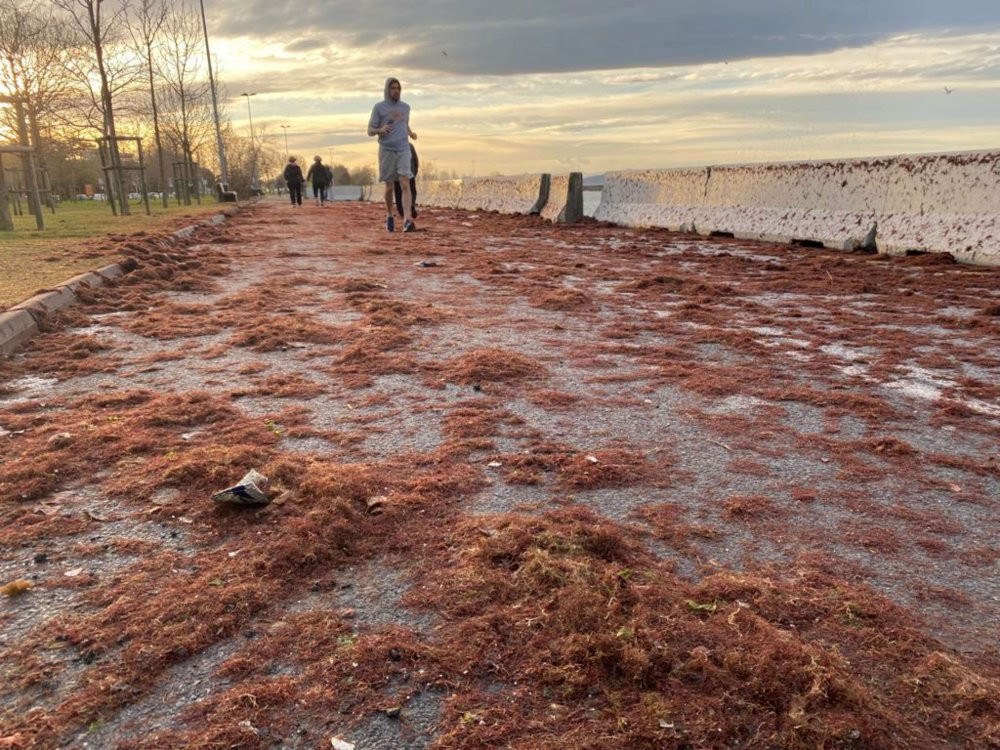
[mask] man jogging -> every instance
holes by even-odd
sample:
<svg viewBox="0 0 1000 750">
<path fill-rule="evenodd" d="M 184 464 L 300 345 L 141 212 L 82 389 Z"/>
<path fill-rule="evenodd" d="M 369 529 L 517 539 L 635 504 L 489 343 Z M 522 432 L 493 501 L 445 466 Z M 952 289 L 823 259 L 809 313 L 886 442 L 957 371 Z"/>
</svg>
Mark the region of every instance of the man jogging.
<svg viewBox="0 0 1000 750">
<path fill-rule="evenodd" d="M 385 81 L 384 100 L 373 107 L 367 131 L 369 136 L 378 136 L 379 148 L 379 181 L 385 183 L 386 229 L 390 232 L 394 231 L 393 205 L 394 195 L 393 186 L 398 180 L 402 191 L 404 218 L 403 232 L 411 232 L 416 230 L 412 217 L 412 201 L 409 181 L 412 175 L 409 139 L 416 139 L 417 135 L 409 127 L 410 106 L 400 99 L 401 85 L 398 79 L 390 77 Z"/>
</svg>

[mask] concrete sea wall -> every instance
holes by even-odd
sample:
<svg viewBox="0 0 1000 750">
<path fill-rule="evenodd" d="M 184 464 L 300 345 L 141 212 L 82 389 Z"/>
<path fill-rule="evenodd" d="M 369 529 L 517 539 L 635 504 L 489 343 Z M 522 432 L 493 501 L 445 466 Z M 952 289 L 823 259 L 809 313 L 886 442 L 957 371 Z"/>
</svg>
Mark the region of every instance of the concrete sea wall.
<svg viewBox="0 0 1000 750">
<path fill-rule="evenodd" d="M 418 204 L 444 208 L 491 211 L 513 214 L 522 213 L 539 214 L 547 220 L 558 223 L 572 223 L 580 220 L 583 216 L 582 173 L 557 175 L 537 174 L 425 181 L 418 184 Z M 382 203 L 384 199 L 384 185 L 335 186 L 327 193 L 330 201 L 359 201 Z"/>
<path fill-rule="evenodd" d="M 525 214 L 536 212 L 542 187 L 543 175 L 535 174 L 510 176 L 495 176 L 463 179 L 461 193 L 457 208 L 471 210 L 495 211 L 512 214 L 518 213 Z"/>
<path fill-rule="evenodd" d="M 418 184 L 418 204 L 449 208 L 458 208 L 461 202 L 463 181 L 459 179 L 439 180 L 423 182 Z"/>
<path fill-rule="evenodd" d="M 506 214 L 538 214 L 551 222 L 568 223 L 579 221 L 583 216 L 582 173 L 558 175 L 543 173 L 508 176 L 492 176 L 418 182 L 418 206 L 427 206 L 468 210 L 495 211 Z M 384 192 L 380 184 L 371 188 L 367 198 L 374 202 L 381 202 Z"/>
<path fill-rule="evenodd" d="M 948 252 L 963 262 L 1000 266 L 1000 152 L 988 151 L 916 156 L 790 163 L 738 165 L 689 169 L 623 171 L 606 174 L 602 201 L 595 218 L 628 226 L 658 226 L 700 234 L 727 233 L 737 237 L 779 242 L 807 241 L 838 249 L 852 249 L 873 240 L 879 251 L 896 255 L 911 250 Z"/>
</svg>

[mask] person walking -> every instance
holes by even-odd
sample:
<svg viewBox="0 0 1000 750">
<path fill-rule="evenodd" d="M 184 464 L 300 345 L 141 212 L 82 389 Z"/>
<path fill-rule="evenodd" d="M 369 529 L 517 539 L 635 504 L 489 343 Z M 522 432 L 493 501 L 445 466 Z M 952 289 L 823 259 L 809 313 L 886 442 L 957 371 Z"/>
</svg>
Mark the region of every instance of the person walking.
<svg viewBox="0 0 1000 750">
<path fill-rule="evenodd" d="M 290 156 L 283 173 L 284 179 L 289 191 L 291 205 L 296 206 L 302 206 L 302 187 L 305 180 L 304 179 L 301 167 L 297 164 L 295 156 Z"/>
<path fill-rule="evenodd" d="M 411 214 L 414 220 L 419 216 L 416 208 L 417 194 L 416 178 L 418 173 L 419 165 L 419 159 L 415 148 L 410 143 L 411 157 L 411 176 L 409 180 L 411 199 Z M 402 187 L 398 179 L 394 185 L 394 197 L 398 215 L 402 217 L 404 214 L 402 198 Z"/>
<path fill-rule="evenodd" d="M 327 187 L 330 181 L 331 171 L 322 162 L 321 156 L 316 155 L 310 167 L 306 176 L 307 181 L 311 181 L 313 192 L 317 206 L 321 206 L 325 204 Z"/>
<path fill-rule="evenodd" d="M 412 200 L 410 192 L 410 180 L 412 176 L 411 155 L 409 139 L 416 139 L 418 135 L 409 128 L 410 106 L 401 100 L 401 84 L 397 78 L 391 77 L 386 80 L 384 91 L 384 99 L 373 107 L 367 130 L 369 136 L 378 136 L 379 150 L 379 181 L 385 183 L 386 230 L 393 233 L 395 226 L 393 213 L 394 185 L 398 181 L 401 187 L 404 219 L 403 232 L 411 232 L 416 230 L 412 215 Z"/>
</svg>

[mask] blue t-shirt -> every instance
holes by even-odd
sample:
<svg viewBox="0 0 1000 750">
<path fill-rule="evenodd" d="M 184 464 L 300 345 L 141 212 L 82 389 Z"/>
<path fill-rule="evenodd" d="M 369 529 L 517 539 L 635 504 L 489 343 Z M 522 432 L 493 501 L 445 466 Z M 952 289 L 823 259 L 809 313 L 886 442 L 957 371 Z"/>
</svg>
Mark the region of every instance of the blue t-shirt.
<svg viewBox="0 0 1000 750">
<path fill-rule="evenodd" d="M 387 150 L 397 152 L 404 152 L 409 150 L 409 126 L 410 106 L 402 101 L 394 102 L 387 99 L 375 105 L 372 111 L 369 123 L 369 129 L 377 129 L 390 122 L 393 127 L 391 132 L 387 134 L 379 134 L 378 139 L 379 145 Z"/>
</svg>

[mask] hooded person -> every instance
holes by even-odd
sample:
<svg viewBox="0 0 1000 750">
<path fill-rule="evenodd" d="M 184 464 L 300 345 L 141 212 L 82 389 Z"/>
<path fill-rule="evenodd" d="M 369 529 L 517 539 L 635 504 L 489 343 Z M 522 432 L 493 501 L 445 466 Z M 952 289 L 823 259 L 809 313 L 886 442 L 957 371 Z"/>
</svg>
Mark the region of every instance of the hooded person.
<svg viewBox="0 0 1000 750">
<path fill-rule="evenodd" d="M 379 181 L 385 184 L 386 230 L 393 233 L 395 226 L 393 214 L 394 186 L 398 182 L 401 187 L 404 219 L 403 232 L 411 232 L 416 230 L 412 215 L 412 200 L 409 179 L 413 177 L 409 139 L 416 140 L 417 136 L 409 127 L 410 106 L 401 100 L 401 85 L 398 79 L 391 77 L 386 80 L 383 100 L 373 107 L 367 130 L 369 136 L 378 136 L 379 150 Z"/>
</svg>

